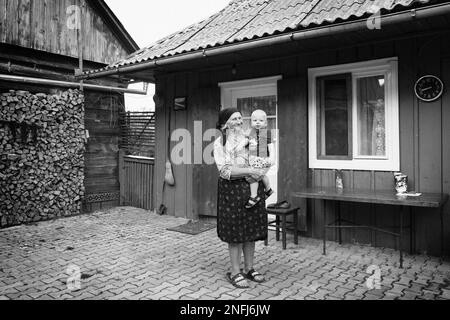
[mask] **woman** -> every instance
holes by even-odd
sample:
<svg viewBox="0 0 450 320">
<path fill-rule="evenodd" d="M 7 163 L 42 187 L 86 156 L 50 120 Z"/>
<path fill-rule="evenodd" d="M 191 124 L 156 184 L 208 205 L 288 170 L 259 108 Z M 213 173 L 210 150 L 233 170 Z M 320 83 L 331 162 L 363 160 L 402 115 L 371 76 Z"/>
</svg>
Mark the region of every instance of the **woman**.
<svg viewBox="0 0 450 320">
<path fill-rule="evenodd" d="M 248 279 L 260 283 L 265 281 L 264 276 L 254 270 L 255 241 L 264 241 L 267 237 L 267 215 L 265 211 L 265 200 L 260 202 L 251 209 L 246 209 L 245 204 L 250 195 L 250 187 L 245 178 L 250 177 L 260 181 L 263 175 L 262 171 L 248 166 L 248 155 L 245 147 L 246 138 L 243 132 L 243 122 L 241 113 L 237 109 L 230 108 L 220 111 L 219 120 L 217 127 L 221 132 L 221 136 L 214 143 L 214 158 L 219 171 L 218 195 L 217 230 L 219 238 L 228 244 L 231 263 L 231 272 L 227 274 L 228 279 L 236 288 L 249 288 Z M 264 200 L 264 186 L 260 183 L 257 196 Z M 243 274 L 240 266 L 242 252 L 244 256 L 245 267 Z"/>
</svg>

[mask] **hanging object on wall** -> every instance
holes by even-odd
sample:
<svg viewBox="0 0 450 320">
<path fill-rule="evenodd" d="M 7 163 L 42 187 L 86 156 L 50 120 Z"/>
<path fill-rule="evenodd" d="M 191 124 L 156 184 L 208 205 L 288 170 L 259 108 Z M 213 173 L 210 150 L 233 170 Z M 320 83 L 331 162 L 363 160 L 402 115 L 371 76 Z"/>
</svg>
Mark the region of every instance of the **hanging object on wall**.
<svg viewBox="0 0 450 320">
<path fill-rule="evenodd" d="M 436 100 L 440 98 L 443 93 L 444 85 L 442 81 L 438 77 L 431 75 L 425 75 L 418 80 L 415 85 L 415 93 L 418 98 L 423 101 L 427 102 L 431 102 Z"/>
<path fill-rule="evenodd" d="M 187 101 L 186 97 L 177 97 L 179 98 L 175 98 L 174 103 L 174 109 L 175 111 L 179 111 L 186 110 L 187 106 Z"/>
<path fill-rule="evenodd" d="M 168 160 L 167 159 L 166 165 L 165 182 L 166 183 L 170 186 L 174 186 L 175 185 L 175 181 L 174 178 L 172 165 L 170 161 Z"/>
</svg>

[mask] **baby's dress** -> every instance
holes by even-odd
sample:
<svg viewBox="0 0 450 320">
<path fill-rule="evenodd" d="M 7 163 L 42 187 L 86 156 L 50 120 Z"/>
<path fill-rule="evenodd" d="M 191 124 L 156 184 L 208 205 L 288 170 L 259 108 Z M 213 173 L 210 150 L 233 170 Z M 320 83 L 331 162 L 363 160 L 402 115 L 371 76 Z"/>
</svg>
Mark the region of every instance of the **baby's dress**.
<svg viewBox="0 0 450 320">
<path fill-rule="evenodd" d="M 269 169 L 272 165 L 270 161 L 268 144 L 273 143 L 272 138 L 271 131 L 266 129 L 258 130 L 252 129 L 249 134 L 249 163 L 251 167 L 261 169 Z"/>
<path fill-rule="evenodd" d="M 252 129 L 249 134 L 249 164 L 252 168 L 259 169 L 263 170 L 265 176 L 272 166 L 269 156 L 269 152 L 268 145 L 273 143 L 271 132 L 270 130 L 264 129 L 260 130 Z M 256 182 L 253 178 L 247 179 L 249 183 Z"/>
</svg>

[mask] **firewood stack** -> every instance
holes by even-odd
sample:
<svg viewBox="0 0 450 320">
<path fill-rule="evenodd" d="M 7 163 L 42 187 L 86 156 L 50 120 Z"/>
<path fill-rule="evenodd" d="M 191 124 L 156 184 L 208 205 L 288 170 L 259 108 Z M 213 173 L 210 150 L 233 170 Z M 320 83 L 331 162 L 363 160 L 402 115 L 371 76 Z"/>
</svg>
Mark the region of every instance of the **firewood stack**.
<svg viewBox="0 0 450 320">
<path fill-rule="evenodd" d="M 11 91 L 0 95 L 0 227 L 4 227 L 77 214 L 81 213 L 82 201 L 84 194 L 84 163 L 85 141 L 84 114 L 84 97 L 80 90 L 68 90 L 57 95 L 33 94 L 23 91 Z"/>
</svg>

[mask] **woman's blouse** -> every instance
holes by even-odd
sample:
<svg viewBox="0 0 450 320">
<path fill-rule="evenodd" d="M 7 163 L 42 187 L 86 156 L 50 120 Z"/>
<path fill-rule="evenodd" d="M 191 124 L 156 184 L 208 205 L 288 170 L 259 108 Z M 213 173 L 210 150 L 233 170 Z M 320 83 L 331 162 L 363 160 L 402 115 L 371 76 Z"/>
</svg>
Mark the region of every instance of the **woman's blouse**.
<svg viewBox="0 0 450 320">
<path fill-rule="evenodd" d="M 214 157 L 219 173 L 220 177 L 227 180 L 231 180 L 231 173 L 233 167 L 248 167 L 248 151 L 246 148 L 247 140 L 244 134 L 230 134 L 227 138 L 226 146 L 223 146 L 222 137 L 217 138 L 214 145 Z"/>
</svg>

